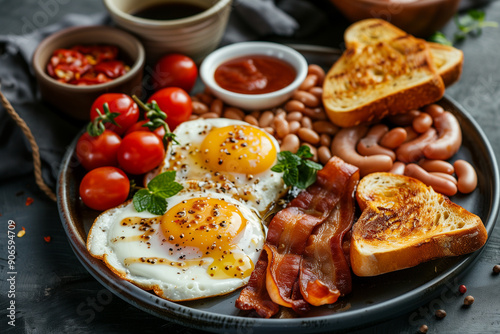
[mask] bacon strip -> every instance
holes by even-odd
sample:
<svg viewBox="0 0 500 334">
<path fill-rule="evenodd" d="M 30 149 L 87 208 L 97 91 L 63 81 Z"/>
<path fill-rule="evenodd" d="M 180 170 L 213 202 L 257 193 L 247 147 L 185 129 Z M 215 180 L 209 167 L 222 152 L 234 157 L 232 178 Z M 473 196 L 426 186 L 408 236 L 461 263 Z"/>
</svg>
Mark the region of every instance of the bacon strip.
<svg viewBox="0 0 500 334">
<path fill-rule="evenodd" d="M 260 316 L 269 317 L 275 314 L 279 309 L 278 305 L 292 307 L 297 313 L 305 313 L 309 308 L 309 304 L 318 305 L 335 302 L 340 295 L 350 291 L 350 270 L 342 250 L 342 238 L 351 225 L 354 214 L 354 206 L 353 191 L 359 177 L 359 170 L 334 156 L 318 174 L 316 182 L 291 202 L 287 208 L 277 213 L 270 224 L 264 249 L 247 285 L 242 291 L 236 303 L 236 307 L 245 310 L 255 309 Z"/>
</svg>

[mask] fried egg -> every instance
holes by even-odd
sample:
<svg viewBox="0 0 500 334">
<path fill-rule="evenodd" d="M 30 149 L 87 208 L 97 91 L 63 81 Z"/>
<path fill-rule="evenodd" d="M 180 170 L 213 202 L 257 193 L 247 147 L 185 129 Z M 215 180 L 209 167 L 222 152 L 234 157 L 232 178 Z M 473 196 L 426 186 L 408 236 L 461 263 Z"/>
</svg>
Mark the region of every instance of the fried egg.
<svg viewBox="0 0 500 334">
<path fill-rule="evenodd" d="M 265 239 L 264 232 L 260 219 L 253 210 L 228 195 L 206 192 L 193 192 L 186 188 L 175 196 L 167 199 L 168 205 L 167 212 L 161 216 L 156 216 L 146 212 L 137 212 L 131 201 L 102 213 L 95 221 L 88 235 L 87 248 L 94 257 L 102 259 L 115 274 L 147 290 L 152 290 L 160 297 L 174 301 L 190 300 L 219 295 L 231 292 L 247 283 L 257 261 Z"/>
<path fill-rule="evenodd" d="M 282 174 L 271 171 L 271 167 L 276 163 L 279 150 L 279 145 L 275 138 L 259 128 L 245 122 L 222 118 L 220 119 L 201 119 L 182 123 L 174 132 L 179 145 L 172 145 L 167 153 L 164 163 L 158 170 L 159 173 L 169 170 L 176 170 L 176 181 L 190 183 L 190 187 L 206 191 L 228 194 L 245 203 L 255 210 L 262 216 L 276 200 L 286 193 L 286 187 L 282 179 Z"/>
</svg>

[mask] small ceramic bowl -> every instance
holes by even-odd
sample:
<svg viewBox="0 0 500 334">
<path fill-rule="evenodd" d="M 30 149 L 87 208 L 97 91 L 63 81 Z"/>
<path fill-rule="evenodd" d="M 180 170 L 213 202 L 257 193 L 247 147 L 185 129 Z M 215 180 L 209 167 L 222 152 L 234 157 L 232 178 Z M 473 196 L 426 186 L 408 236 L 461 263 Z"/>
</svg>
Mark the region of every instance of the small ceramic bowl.
<svg viewBox="0 0 500 334">
<path fill-rule="evenodd" d="M 229 45 L 221 48 L 213 52 L 205 58 L 200 67 L 200 78 L 209 90 L 216 96 L 228 104 L 234 106 L 247 110 L 264 109 L 275 107 L 286 101 L 300 85 L 304 80 L 307 74 L 308 66 L 306 59 L 297 51 L 287 46 L 275 43 L 267 42 L 242 42 Z M 219 86 L 214 78 L 214 73 L 218 66 L 227 61 L 236 58 L 251 55 L 264 55 L 274 57 L 284 61 L 291 65 L 296 70 L 296 76 L 292 83 L 281 89 L 273 92 L 261 94 L 248 94 L 236 93 L 225 89 Z"/>
<path fill-rule="evenodd" d="M 43 100 L 65 113 L 79 120 L 88 120 L 91 106 L 94 100 L 99 96 L 105 93 L 121 93 L 142 96 L 142 79 L 145 60 L 145 51 L 139 40 L 125 32 L 118 29 L 104 26 L 84 26 L 68 28 L 49 36 L 39 44 L 33 56 L 32 63 Z M 47 74 L 46 67 L 54 50 L 61 48 L 68 48 L 81 44 L 90 45 L 94 44 L 113 45 L 118 46 L 120 54 L 131 68 L 127 73 L 109 82 L 94 85 L 82 86 L 64 83 L 58 81 Z"/>
<path fill-rule="evenodd" d="M 416 1 L 400 0 L 352 0 L 348 1 L 342 0 L 330 0 L 348 19 L 354 22 L 360 20 L 368 18 L 380 18 L 388 21 L 410 34 L 420 37 L 425 38 L 443 27 L 453 16 L 457 11 L 460 0 L 420 0 Z"/>
<path fill-rule="evenodd" d="M 163 3 L 179 3 L 179 1 L 159 0 L 146 0 L 142 1 L 130 0 L 104 0 L 105 5 L 113 21 L 122 28 L 131 32 L 139 37 L 145 47 L 148 63 L 153 64 L 163 55 L 174 52 L 185 54 L 198 62 L 217 47 L 221 40 L 226 27 L 231 9 L 232 0 L 185 0 L 181 3 L 199 6 L 207 9 L 195 15 L 177 19 L 165 20 L 147 19 L 132 15 L 143 9 Z"/>
</svg>

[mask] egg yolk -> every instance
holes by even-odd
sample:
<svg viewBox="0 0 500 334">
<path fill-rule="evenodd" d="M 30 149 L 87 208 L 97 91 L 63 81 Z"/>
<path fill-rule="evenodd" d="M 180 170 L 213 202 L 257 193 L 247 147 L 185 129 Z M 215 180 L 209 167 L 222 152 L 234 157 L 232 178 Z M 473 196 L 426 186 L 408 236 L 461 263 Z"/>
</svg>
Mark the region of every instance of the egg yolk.
<svg viewBox="0 0 500 334">
<path fill-rule="evenodd" d="M 277 151 L 269 135 L 262 130 L 254 127 L 242 125 L 233 125 L 225 127 L 217 128 L 210 131 L 203 141 L 201 147 L 201 152 L 206 163 L 212 170 L 248 174 L 257 174 L 265 171 L 271 168 L 276 159 Z"/>
<path fill-rule="evenodd" d="M 246 220 L 236 206 L 219 199 L 207 198 L 194 198 L 181 202 L 170 209 L 161 219 L 161 228 L 166 240 L 178 247 L 177 251 L 182 252 L 182 247 L 194 247 L 200 250 L 202 258 L 212 258 L 213 262 L 209 266 L 207 271 L 210 276 L 217 279 L 222 279 L 231 277 L 242 278 L 249 276 L 254 268 L 253 263 L 249 257 L 237 251 L 236 238 L 246 227 Z M 192 264 L 193 259 L 186 259 Z"/>
</svg>

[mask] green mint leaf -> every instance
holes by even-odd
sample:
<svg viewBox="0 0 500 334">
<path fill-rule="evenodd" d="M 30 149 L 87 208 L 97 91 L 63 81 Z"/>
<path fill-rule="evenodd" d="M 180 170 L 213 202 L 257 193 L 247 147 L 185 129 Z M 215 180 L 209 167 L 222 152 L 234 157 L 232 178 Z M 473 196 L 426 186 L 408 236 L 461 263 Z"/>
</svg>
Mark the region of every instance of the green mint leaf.
<svg viewBox="0 0 500 334">
<path fill-rule="evenodd" d="M 151 195 L 150 191 L 146 189 L 141 189 L 135 193 L 133 197 L 133 204 L 136 211 L 140 212 L 144 211 L 149 208 L 148 207 Z"/>
<path fill-rule="evenodd" d="M 293 186 L 299 183 L 299 171 L 297 167 L 292 167 L 285 171 L 283 175 L 283 179 L 286 185 L 289 186 Z"/>
<path fill-rule="evenodd" d="M 166 211 L 167 207 L 167 203 L 166 199 L 173 196 L 183 189 L 183 186 L 175 181 L 176 171 L 168 171 L 158 175 L 148 183 L 147 189 L 141 189 L 134 194 L 133 199 L 134 208 L 139 212 L 146 210 L 155 215 L 163 215 Z"/>
<path fill-rule="evenodd" d="M 322 165 L 307 159 L 313 156 L 308 146 L 304 145 L 299 148 L 296 154 L 288 151 L 283 151 L 278 154 L 278 163 L 271 168 L 272 171 L 283 173 L 282 179 L 286 185 L 299 188 L 304 189 L 314 183 L 316 179 L 317 171 L 323 168 Z"/>
<path fill-rule="evenodd" d="M 301 189 L 305 189 L 311 185 L 316 181 L 317 171 L 316 169 L 310 168 L 306 165 L 308 164 L 304 164 L 300 166 L 299 165 L 298 169 L 301 176 L 297 183 L 295 185 L 296 187 Z"/>
<path fill-rule="evenodd" d="M 166 212 L 167 208 L 167 203 L 164 197 L 161 196 L 157 194 L 152 194 L 150 197 L 148 206 L 147 210 L 151 213 L 157 215 L 162 215 Z"/>
<path fill-rule="evenodd" d="M 317 170 L 321 170 L 323 167 L 324 166 L 320 164 L 310 160 L 303 160 L 303 163 L 310 169 Z"/>
<path fill-rule="evenodd" d="M 442 32 L 437 31 L 429 37 L 429 41 L 445 45 L 452 46 L 452 42 L 449 40 L 447 38 Z"/>
<path fill-rule="evenodd" d="M 278 164 L 274 165 L 271 169 L 271 171 L 275 172 L 280 173 L 284 172 L 286 168 L 286 165 L 284 164 Z"/>
<path fill-rule="evenodd" d="M 306 145 L 302 145 L 298 150 L 296 154 L 298 157 L 307 159 L 313 157 L 313 155 L 311 151 L 310 150 L 309 146 Z"/>
</svg>

